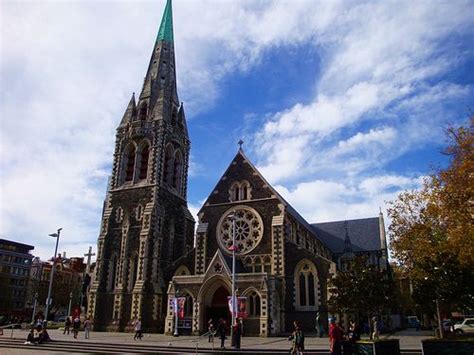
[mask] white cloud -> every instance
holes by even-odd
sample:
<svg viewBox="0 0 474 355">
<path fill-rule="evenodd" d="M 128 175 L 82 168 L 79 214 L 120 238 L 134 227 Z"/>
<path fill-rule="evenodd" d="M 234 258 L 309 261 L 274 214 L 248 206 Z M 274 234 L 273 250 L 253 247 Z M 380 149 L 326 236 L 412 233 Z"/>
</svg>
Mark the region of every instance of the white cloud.
<svg viewBox="0 0 474 355">
<path fill-rule="evenodd" d="M 403 190 L 421 187 L 422 178 L 411 178 L 406 176 L 392 175 L 377 175 L 358 180 L 348 180 L 339 182 L 327 180 L 315 180 L 297 184 L 292 190 L 280 185 L 276 186 L 277 191 L 293 206 L 297 208 L 298 212 L 308 221 L 312 223 L 357 218 L 365 218 L 377 215 L 380 206 L 384 211 L 387 207 L 386 202 L 394 199 Z"/>
<path fill-rule="evenodd" d="M 290 108 L 272 115 L 256 135 L 259 146 L 255 148 L 262 171 L 267 172 L 270 181 L 277 182 L 300 179 L 323 167 L 340 167 L 341 173 L 356 174 L 374 166 L 379 166 L 406 153 L 410 148 L 433 140 L 437 132 L 431 128 L 445 122 L 449 114 L 444 108 L 444 103 L 463 97 L 467 97 L 472 90 L 471 86 L 462 86 L 440 79 L 440 75 L 450 71 L 463 61 L 455 53 L 457 41 L 449 42 L 449 37 L 468 32 L 473 20 L 468 14 L 471 7 L 468 2 L 459 1 L 454 3 L 368 2 L 346 4 L 345 11 L 339 13 L 322 27 L 313 28 L 315 45 L 323 45 L 327 50 L 322 52 L 323 64 L 316 94 L 311 102 L 304 105 L 299 103 Z M 387 119 L 394 125 L 393 129 L 382 131 L 358 132 L 346 142 L 340 142 L 336 139 L 343 129 L 349 132 L 368 121 L 382 121 Z M 289 156 L 295 145 L 305 146 L 304 155 L 298 154 L 291 160 L 279 159 L 280 155 Z M 354 157 L 348 161 L 344 151 L 352 150 L 357 145 L 361 158 Z M 386 135 L 382 145 L 374 144 L 377 135 Z M 382 156 L 380 148 L 390 148 L 390 153 Z M 397 134 L 403 138 L 397 145 L 394 141 Z M 431 116 L 429 121 L 425 119 L 427 106 Z M 292 145 L 287 145 L 288 140 L 292 140 Z M 359 151 L 365 146 L 365 151 Z"/>
</svg>

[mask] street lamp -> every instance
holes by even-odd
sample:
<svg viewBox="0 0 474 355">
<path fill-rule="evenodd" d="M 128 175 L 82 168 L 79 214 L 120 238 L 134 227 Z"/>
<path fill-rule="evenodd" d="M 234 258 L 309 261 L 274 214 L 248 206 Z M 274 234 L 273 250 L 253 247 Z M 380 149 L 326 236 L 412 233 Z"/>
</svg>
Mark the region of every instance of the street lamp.
<svg viewBox="0 0 474 355">
<path fill-rule="evenodd" d="M 38 294 L 38 293 L 37 291 L 34 295 L 34 303 L 33 308 L 32 319 L 31 323 L 34 323 L 36 310 Z"/>
<path fill-rule="evenodd" d="M 178 299 L 179 289 L 176 289 L 174 299 L 173 309 L 175 314 L 174 332 L 173 336 L 177 337 L 179 336 L 178 329 L 178 306 L 179 308 Z"/>
<path fill-rule="evenodd" d="M 232 245 L 231 249 L 232 253 L 232 292 L 231 299 L 232 309 L 231 316 L 232 314 L 231 326 L 231 339 L 233 339 L 233 327 L 235 322 L 236 314 L 235 315 L 236 308 L 235 285 L 235 262 L 236 264 L 235 253 L 236 249 L 237 249 L 235 245 L 235 211 L 230 214 L 229 214 L 227 218 L 232 221 Z"/>
<path fill-rule="evenodd" d="M 71 314 L 71 307 L 73 295 L 73 294 L 72 290 L 69 295 L 69 302 L 67 316 L 70 316 Z"/>
<path fill-rule="evenodd" d="M 47 298 L 46 301 L 46 312 L 45 317 L 46 323 L 47 323 L 49 311 L 49 307 L 52 302 L 51 303 L 51 298 L 52 286 L 55 268 L 56 262 L 56 257 L 57 253 L 60 234 L 62 228 L 59 228 L 56 233 L 49 234 L 49 236 L 56 238 L 56 242 L 55 251 L 54 255 L 52 268 L 51 272 L 49 285 Z"/>
</svg>

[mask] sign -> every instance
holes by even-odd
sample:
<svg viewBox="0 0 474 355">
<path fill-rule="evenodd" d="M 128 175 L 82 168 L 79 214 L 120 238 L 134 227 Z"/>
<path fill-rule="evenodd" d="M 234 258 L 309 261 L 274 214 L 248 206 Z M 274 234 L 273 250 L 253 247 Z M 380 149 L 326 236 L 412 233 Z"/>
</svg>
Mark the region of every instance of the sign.
<svg viewBox="0 0 474 355">
<path fill-rule="evenodd" d="M 170 299 L 170 304 L 174 313 L 178 315 L 178 318 L 184 318 L 185 310 L 185 304 L 186 298 L 184 297 L 175 297 Z"/>
<path fill-rule="evenodd" d="M 247 313 L 247 297 L 236 297 L 236 299 L 235 310 L 233 306 L 232 297 L 228 295 L 228 303 L 230 312 L 235 314 L 237 318 L 247 318 L 248 314 Z"/>
</svg>

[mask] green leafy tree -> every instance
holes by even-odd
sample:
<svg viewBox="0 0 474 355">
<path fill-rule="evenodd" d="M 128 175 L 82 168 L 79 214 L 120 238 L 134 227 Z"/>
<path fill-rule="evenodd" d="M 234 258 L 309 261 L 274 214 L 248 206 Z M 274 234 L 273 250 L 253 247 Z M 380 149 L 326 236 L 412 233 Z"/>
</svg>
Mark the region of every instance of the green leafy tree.
<svg viewBox="0 0 474 355">
<path fill-rule="evenodd" d="M 396 304 L 398 297 L 398 293 L 393 280 L 389 272 L 380 269 L 375 265 L 369 264 L 367 256 L 355 256 L 348 271 L 338 272 L 336 276 L 331 280 L 330 285 L 331 295 L 328 301 L 329 310 L 333 313 L 360 313 L 367 316 L 370 324 L 370 317 L 375 314 L 381 314 Z"/>
</svg>

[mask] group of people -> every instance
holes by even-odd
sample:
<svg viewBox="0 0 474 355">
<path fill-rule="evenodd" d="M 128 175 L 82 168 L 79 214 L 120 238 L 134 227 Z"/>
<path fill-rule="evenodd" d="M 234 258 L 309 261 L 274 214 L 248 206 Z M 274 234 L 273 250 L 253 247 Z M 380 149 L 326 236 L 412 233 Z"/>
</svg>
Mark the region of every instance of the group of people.
<svg viewBox="0 0 474 355">
<path fill-rule="evenodd" d="M 75 339 L 77 339 L 79 330 L 80 330 L 81 325 L 81 321 L 78 315 L 73 318 L 74 317 L 67 317 L 64 324 L 64 329 L 63 334 L 68 334 L 69 336 L 71 329 L 71 325 L 72 327 L 72 332 Z M 88 317 L 84 322 L 83 327 L 84 325 L 84 333 L 85 339 L 89 339 L 90 335 L 90 330 L 92 323 Z"/>
<path fill-rule="evenodd" d="M 30 330 L 27 337 L 25 344 L 41 344 L 43 343 L 51 340 L 46 328 L 46 322 L 43 317 L 42 315 L 39 315 L 36 320 L 36 321 L 31 324 Z"/>
<path fill-rule="evenodd" d="M 340 323 L 337 323 L 335 318 L 331 318 L 329 328 L 329 335 L 330 351 L 331 355 L 338 355 L 342 354 L 342 349 L 344 344 L 344 354 L 351 354 L 355 353 L 355 345 L 356 341 L 360 340 L 360 330 L 358 325 L 355 320 L 350 320 L 348 330 L 346 334 L 344 330 Z"/>
<path fill-rule="evenodd" d="M 217 334 L 221 342 L 220 347 L 221 349 L 225 349 L 225 341 L 227 338 L 227 326 L 226 321 L 222 318 L 219 319 L 216 329 L 212 317 L 208 322 L 208 326 L 209 342 L 213 341 L 214 336 Z M 232 329 L 232 346 L 237 349 L 240 349 L 241 345 L 241 339 L 243 330 L 242 328 L 242 324 L 239 318 L 236 318 L 235 322 Z"/>
</svg>

